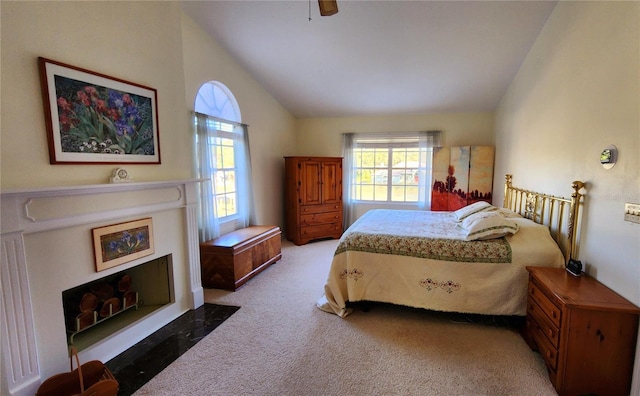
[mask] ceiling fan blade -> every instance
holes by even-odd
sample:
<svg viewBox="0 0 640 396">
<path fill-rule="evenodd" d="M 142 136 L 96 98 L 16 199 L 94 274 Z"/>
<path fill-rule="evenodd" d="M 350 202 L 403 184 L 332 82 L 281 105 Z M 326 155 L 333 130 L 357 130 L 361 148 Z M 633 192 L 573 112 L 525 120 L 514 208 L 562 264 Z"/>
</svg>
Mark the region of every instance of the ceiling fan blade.
<svg viewBox="0 0 640 396">
<path fill-rule="evenodd" d="M 337 0 L 318 0 L 319 4 L 320 14 L 322 16 L 330 16 L 336 14 L 338 11 Z"/>
</svg>

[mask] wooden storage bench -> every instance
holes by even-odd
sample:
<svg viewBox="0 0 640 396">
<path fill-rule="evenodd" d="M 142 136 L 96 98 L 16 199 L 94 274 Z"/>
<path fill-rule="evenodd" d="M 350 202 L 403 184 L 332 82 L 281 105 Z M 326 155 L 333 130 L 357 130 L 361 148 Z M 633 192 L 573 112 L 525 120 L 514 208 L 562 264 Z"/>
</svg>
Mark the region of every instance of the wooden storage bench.
<svg viewBox="0 0 640 396">
<path fill-rule="evenodd" d="M 202 283 L 205 288 L 214 288 L 230 290 L 234 291 L 260 272 L 281 258 L 281 232 L 278 226 L 251 226 L 246 228 L 240 229 L 200 244 L 201 266 L 201 273 Z"/>
</svg>

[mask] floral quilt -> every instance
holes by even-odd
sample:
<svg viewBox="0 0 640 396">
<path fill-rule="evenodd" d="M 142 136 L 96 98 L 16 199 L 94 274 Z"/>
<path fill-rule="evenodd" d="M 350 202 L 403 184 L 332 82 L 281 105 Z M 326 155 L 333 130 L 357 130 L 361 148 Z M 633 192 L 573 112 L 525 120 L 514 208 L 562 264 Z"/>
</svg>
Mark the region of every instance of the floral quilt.
<svg viewBox="0 0 640 396">
<path fill-rule="evenodd" d="M 526 266 L 564 266 L 564 257 L 546 227 L 523 218 L 517 219 L 520 229 L 515 235 L 484 241 L 464 241 L 464 232 L 450 212 L 409 211 L 408 210 L 370 210 L 352 225 L 343 235 L 334 254 L 323 297 L 316 303 L 320 309 L 344 317 L 350 313 L 346 302 L 377 301 L 441 311 L 502 315 L 526 315 L 527 276 Z"/>
</svg>

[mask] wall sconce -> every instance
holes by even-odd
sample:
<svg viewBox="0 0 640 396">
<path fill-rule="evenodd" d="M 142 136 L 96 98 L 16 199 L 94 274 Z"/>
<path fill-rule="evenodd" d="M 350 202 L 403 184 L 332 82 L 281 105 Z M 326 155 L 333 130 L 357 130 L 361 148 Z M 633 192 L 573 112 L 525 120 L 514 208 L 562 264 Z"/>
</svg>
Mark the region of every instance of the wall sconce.
<svg viewBox="0 0 640 396">
<path fill-rule="evenodd" d="M 617 158 L 617 147 L 614 145 L 609 145 L 601 152 L 600 157 L 600 162 L 604 169 L 610 169 L 616 164 Z"/>
</svg>

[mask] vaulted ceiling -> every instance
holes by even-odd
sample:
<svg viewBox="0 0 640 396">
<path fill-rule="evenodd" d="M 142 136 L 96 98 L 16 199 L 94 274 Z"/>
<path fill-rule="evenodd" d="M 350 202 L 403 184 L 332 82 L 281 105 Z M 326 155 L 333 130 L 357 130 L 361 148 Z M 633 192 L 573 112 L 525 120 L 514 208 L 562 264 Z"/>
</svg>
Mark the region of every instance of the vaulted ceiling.
<svg viewBox="0 0 640 396">
<path fill-rule="evenodd" d="M 339 12 L 332 16 L 320 17 L 317 0 L 297 1 L 182 1 L 183 11 L 213 37 L 287 109 L 296 117 L 326 117 L 420 113 L 494 111 L 556 4 L 552 1 L 366 1 L 338 0 Z"/>
</svg>

